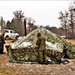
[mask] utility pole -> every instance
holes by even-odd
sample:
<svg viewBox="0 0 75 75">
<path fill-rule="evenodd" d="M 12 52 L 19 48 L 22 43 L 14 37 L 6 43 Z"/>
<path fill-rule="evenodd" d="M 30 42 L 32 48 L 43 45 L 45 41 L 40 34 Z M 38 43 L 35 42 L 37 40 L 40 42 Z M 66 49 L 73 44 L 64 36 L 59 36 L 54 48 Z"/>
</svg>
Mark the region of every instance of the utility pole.
<svg viewBox="0 0 75 75">
<path fill-rule="evenodd" d="M 24 30 L 25 36 L 27 35 L 26 28 L 26 19 L 24 19 L 24 28 L 25 32 Z"/>
</svg>

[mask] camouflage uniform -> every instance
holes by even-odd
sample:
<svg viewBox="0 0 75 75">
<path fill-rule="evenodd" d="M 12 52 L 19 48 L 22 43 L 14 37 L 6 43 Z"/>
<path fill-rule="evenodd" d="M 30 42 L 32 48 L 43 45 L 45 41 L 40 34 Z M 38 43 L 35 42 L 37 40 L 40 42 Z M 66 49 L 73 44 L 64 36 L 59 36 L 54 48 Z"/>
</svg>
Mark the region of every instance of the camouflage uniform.
<svg viewBox="0 0 75 75">
<path fill-rule="evenodd" d="M 38 38 L 36 44 L 38 47 L 38 52 L 37 50 L 38 54 L 38 62 L 41 63 L 46 63 L 46 52 L 47 54 L 46 49 L 45 38 L 40 36 L 42 35 L 39 33 L 37 35 Z"/>
<path fill-rule="evenodd" d="M 5 41 L 4 40 L 4 34 L 3 32 L 0 36 L 0 54 L 3 54 L 3 49 Z"/>
</svg>

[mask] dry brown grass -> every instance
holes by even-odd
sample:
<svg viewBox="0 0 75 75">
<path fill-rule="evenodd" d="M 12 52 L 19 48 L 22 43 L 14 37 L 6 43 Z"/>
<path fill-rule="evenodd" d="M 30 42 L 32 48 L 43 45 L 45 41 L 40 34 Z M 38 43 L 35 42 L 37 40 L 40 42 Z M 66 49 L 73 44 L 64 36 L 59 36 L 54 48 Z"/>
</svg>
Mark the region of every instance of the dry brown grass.
<svg viewBox="0 0 75 75">
<path fill-rule="evenodd" d="M 65 39 L 69 42 L 75 44 L 75 39 Z"/>
</svg>

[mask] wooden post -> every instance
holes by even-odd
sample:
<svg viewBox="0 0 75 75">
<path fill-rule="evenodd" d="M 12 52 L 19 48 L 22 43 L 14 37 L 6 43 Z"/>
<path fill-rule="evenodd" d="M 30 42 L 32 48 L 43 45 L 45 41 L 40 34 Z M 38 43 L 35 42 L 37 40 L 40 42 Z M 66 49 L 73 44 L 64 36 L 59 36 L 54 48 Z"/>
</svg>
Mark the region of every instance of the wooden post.
<svg viewBox="0 0 75 75">
<path fill-rule="evenodd" d="M 25 31 L 25 37 L 27 35 L 26 28 L 26 19 L 24 19 L 24 31 L 25 29 L 24 33 Z"/>
</svg>

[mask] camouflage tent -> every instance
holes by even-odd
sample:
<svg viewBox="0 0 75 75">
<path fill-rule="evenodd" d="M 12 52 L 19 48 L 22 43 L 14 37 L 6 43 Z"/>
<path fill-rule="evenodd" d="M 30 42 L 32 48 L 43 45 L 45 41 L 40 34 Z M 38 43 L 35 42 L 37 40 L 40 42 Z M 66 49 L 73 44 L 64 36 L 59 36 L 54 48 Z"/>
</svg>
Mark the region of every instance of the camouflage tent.
<svg viewBox="0 0 75 75">
<path fill-rule="evenodd" d="M 66 40 L 55 34 L 44 28 L 38 28 L 36 29 L 30 33 L 25 37 L 20 37 L 19 39 L 12 43 L 8 46 L 6 46 L 8 54 L 10 61 L 15 62 L 25 62 L 23 63 L 28 62 L 33 62 L 31 63 L 37 62 L 37 52 L 38 50 L 36 46 L 37 37 L 37 33 L 39 33 L 39 31 L 44 38 L 45 36 L 46 41 L 44 42 L 46 43 L 47 57 L 48 61 L 52 63 L 59 63 L 59 60 L 60 62 L 62 58 L 71 58 L 69 59 L 74 58 L 75 58 L 75 45 L 72 44 L 67 42 Z"/>
</svg>

